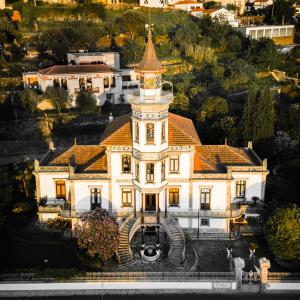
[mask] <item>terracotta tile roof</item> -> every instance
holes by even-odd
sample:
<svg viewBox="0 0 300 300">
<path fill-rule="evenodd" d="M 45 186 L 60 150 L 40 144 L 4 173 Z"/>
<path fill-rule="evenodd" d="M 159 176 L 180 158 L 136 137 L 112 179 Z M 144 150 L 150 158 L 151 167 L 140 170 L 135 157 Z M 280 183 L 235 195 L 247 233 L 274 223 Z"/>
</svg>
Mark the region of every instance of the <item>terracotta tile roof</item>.
<svg viewBox="0 0 300 300">
<path fill-rule="evenodd" d="M 56 65 L 43 69 L 39 70 L 38 72 L 44 75 L 68 74 L 92 73 L 103 73 L 118 72 L 117 70 L 105 64 L 91 64 L 87 65 Z"/>
<path fill-rule="evenodd" d="M 175 114 L 169 113 L 168 118 L 169 124 L 168 133 L 169 145 L 188 145 L 201 144 L 200 140 L 193 123 L 192 120 Z"/>
<path fill-rule="evenodd" d="M 211 8 L 213 9 L 208 9 L 203 11 L 204 14 L 210 14 L 220 9 L 221 8 Z"/>
<path fill-rule="evenodd" d="M 118 146 L 122 145 L 126 146 L 132 144 L 132 135 L 131 114 L 127 114 L 116 118 L 107 126 L 102 136 L 101 141 L 102 139 L 101 145 L 114 145 Z"/>
<path fill-rule="evenodd" d="M 197 8 L 190 11 L 194 12 L 203 12 L 206 10 L 203 8 Z"/>
<path fill-rule="evenodd" d="M 194 126 L 192 120 L 183 117 L 175 114 L 169 113 L 168 121 L 169 119 L 168 133 L 169 145 L 193 145 L 201 143 Z M 131 114 L 129 114 L 118 117 L 106 127 L 101 140 L 101 145 L 119 145 L 130 146 L 132 143 L 132 135 Z"/>
<path fill-rule="evenodd" d="M 66 149 L 55 149 L 43 164 L 50 166 L 67 166 L 70 164 L 75 166 L 77 172 L 101 172 L 99 173 L 107 172 L 107 157 L 105 151 L 107 147 L 96 145 L 75 145 L 70 148 Z"/>
<path fill-rule="evenodd" d="M 179 1 L 173 4 L 174 5 L 189 4 L 197 4 L 197 1 Z"/>
<path fill-rule="evenodd" d="M 224 145 L 202 145 L 198 146 L 195 146 L 194 167 L 194 172 L 219 172 L 225 171 L 225 167 L 229 165 L 233 166 L 236 165 L 243 166 L 247 166 L 256 165 L 256 163 L 247 152 L 247 150 L 243 148 L 235 148 L 230 146 Z"/>
</svg>

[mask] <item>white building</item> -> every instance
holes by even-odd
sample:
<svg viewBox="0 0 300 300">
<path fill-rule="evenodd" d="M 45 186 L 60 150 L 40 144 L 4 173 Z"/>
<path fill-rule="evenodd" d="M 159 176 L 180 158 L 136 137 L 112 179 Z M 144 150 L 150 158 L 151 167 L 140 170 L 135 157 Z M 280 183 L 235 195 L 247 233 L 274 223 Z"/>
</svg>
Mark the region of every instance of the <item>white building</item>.
<svg viewBox="0 0 300 300">
<path fill-rule="evenodd" d="M 192 1 L 182 0 L 184 1 L 179 1 L 174 4 L 174 8 L 179 10 L 183 10 L 189 12 L 190 12 L 196 9 L 201 9 L 203 8 L 203 4 L 202 2 Z"/>
<path fill-rule="evenodd" d="M 23 74 L 23 82 L 25 88 L 36 88 L 45 91 L 48 86 L 62 87 L 66 89 L 70 95 L 74 100 L 79 93 L 83 91 L 93 94 L 97 101 L 97 105 L 102 105 L 106 100 L 110 100 L 114 104 L 127 101 L 127 96 L 128 92 L 139 88 L 139 81 L 137 75 L 133 69 L 120 69 L 120 60 L 119 53 L 113 52 L 84 52 L 80 53 L 67 53 L 68 65 L 56 65 L 34 72 L 27 72 Z M 73 101 L 74 106 L 76 101 Z"/>
<path fill-rule="evenodd" d="M 263 26 L 249 26 L 239 27 L 235 29 L 239 31 L 243 34 L 243 35 L 252 39 L 268 38 L 272 39 L 276 43 L 274 44 L 285 45 L 293 44 L 294 30 L 294 25 L 265 25 Z"/>
<path fill-rule="evenodd" d="M 239 23 L 238 20 L 233 12 L 228 10 L 224 8 L 216 8 L 214 9 L 210 9 L 206 10 L 200 9 L 196 9 L 191 11 L 191 14 L 196 17 L 200 18 L 206 15 L 210 16 L 213 20 L 217 20 L 219 23 L 224 24 L 226 23 L 234 27 L 238 27 Z"/>
<path fill-rule="evenodd" d="M 256 10 L 261 9 L 263 9 L 268 6 L 273 5 L 273 0 L 255 0 L 253 6 Z"/>
<path fill-rule="evenodd" d="M 150 32 L 143 59 L 136 69 L 141 78 L 141 86 L 139 92 L 128 96 L 132 109 L 132 113 L 118 117 L 108 125 L 98 145 L 75 145 L 67 149 L 56 149 L 52 147 L 41 160 L 35 162 L 35 171 L 37 198 L 46 202 L 46 206 L 39 206 L 39 220 L 43 221 L 58 216 L 68 219 L 74 224 L 81 213 L 101 206 L 119 219 L 122 235 L 126 237 L 121 243 L 118 251 L 120 262 L 127 262 L 132 254 L 128 245 L 137 230 L 151 226 L 161 227 L 168 235 L 172 244 L 184 239 L 183 230 L 192 235 L 199 231 L 200 234 L 213 234 L 222 237 L 231 233 L 234 227 L 234 221 L 243 217 L 243 211 L 238 203 L 249 203 L 259 199 L 263 201 L 264 197 L 267 171 L 266 161 L 261 161 L 250 146 L 246 148 L 236 148 L 226 145 L 202 145 L 194 126 L 192 120 L 168 112 L 169 105 L 173 102 L 173 94 L 162 90 L 161 75 L 165 69 L 157 59 Z M 181 250 L 177 253 L 174 245 L 171 251 L 179 264 L 185 248 L 180 244 Z"/>
<path fill-rule="evenodd" d="M 6 5 L 5 0 L 0 0 L 0 9 L 2 9 L 0 10 L 5 9 Z"/>
<path fill-rule="evenodd" d="M 242 15 L 245 13 L 246 0 L 215 0 L 214 2 L 220 3 L 220 6 L 223 7 L 227 7 L 227 5 L 234 5 L 238 8 L 238 12 L 241 16 Z M 206 0 L 203 2 L 208 2 L 211 0 Z"/>
<path fill-rule="evenodd" d="M 170 5 L 175 5 L 173 4 L 179 1 L 177 0 L 139 0 L 140 7 L 141 6 L 145 7 L 160 8 L 166 8 Z"/>
</svg>

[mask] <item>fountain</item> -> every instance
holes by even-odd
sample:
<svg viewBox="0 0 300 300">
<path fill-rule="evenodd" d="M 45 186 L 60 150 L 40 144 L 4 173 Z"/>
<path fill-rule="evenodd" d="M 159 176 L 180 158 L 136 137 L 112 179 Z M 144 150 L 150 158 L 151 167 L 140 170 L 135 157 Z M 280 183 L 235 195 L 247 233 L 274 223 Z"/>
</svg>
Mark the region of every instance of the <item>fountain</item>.
<svg viewBox="0 0 300 300">
<path fill-rule="evenodd" d="M 147 245 L 145 244 L 144 235 L 144 229 L 142 226 L 142 241 L 140 253 L 142 258 L 143 259 L 148 262 L 153 262 L 157 260 L 160 257 L 161 253 L 159 239 L 159 226 L 157 229 L 157 238 L 156 245 L 148 244 Z"/>
</svg>

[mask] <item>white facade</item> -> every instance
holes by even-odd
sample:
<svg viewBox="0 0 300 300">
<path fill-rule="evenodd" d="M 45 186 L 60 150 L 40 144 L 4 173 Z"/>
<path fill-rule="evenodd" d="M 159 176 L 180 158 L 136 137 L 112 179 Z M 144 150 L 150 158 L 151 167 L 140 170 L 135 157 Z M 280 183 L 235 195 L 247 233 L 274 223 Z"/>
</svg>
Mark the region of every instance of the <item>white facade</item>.
<svg viewBox="0 0 300 300">
<path fill-rule="evenodd" d="M 73 100 L 72 106 L 75 106 L 75 100 L 77 95 L 82 91 L 84 91 L 94 95 L 97 101 L 97 105 L 101 106 L 107 99 L 115 104 L 126 102 L 128 93 L 139 90 L 139 81 L 138 76 L 133 69 L 120 69 L 120 60 L 119 53 L 113 52 L 90 52 L 86 53 L 68 53 L 68 65 L 62 65 L 54 66 L 35 72 L 29 72 L 23 73 L 23 80 L 24 88 L 32 88 L 39 89 L 44 92 L 48 86 L 53 86 L 62 87 L 66 89 Z"/>
<path fill-rule="evenodd" d="M 254 3 L 254 7 L 257 11 L 257 9 L 262 9 L 268 6 L 273 5 L 273 0 L 255 0 Z"/>
<path fill-rule="evenodd" d="M 5 0 L 0 0 L 0 9 L 5 9 L 6 5 Z"/>
<path fill-rule="evenodd" d="M 241 27 L 237 28 L 237 30 L 247 37 L 254 39 L 264 38 L 264 37 L 268 38 L 289 37 L 293 37 L 294 35 L 294 25 L 267 25 L 263 26 L 249 26 Z"/>
<path fill-rule="evenodd" d="M 176 0 L 139 0 L 140 6 L 146 7 L 159 8 L 166 8 L 170 5 L 174 5 L 173 4 L 179 1 Z"/>
<path fill-rule="evenodd" d="M 194 1 L 179 1 L 174 4 L 174 8 L 176 9 L 183 10 L 188 12 L 192 11 L 196 9 L 203 8 L 203 3 Z"/>
<path fill-rule="evenodd" d="M 246 0 L 215 0 L 215 2 L 220 3 L 220 6 L 225 7 L 229 4 L 235 5 L 238 9 L 238 13 L 241 15 L 242 15 L 246 12 L 245 11 Z M 209 0 L 205 0 L 204 2 L 209 2 Z"/>
<path fill-rule="evenodd" d="M 144 58 L 136 69 L 142 78 L 139 93 L 128 94 L 128 100 L 132 108 L 132 114 L 118 117 L 107 126 L 99 145 L 75 145 L 68 149 L 57 149 L 51 148 L 41 161 L 35 163 L 35 171 L 38 199 L 64 198 L 69 205 L 67 217 L 72 217 L 72 223 L 81 212 L 90 210 L 98 206 L 106 209 L 121 220 L 132 214 L 158 218 L 146 224 L 155 224 L 161 215 L 175 217 L 183 229 L 191 233 L 196 230 L 205 233 L 229 234 L 231 230 L 231 222 L 241 217 L 243 213 L 237 204 L 254 202 L 254 199 L 263 201 L 267 171 L 266 161 L 262 162 L 250 148 L 235 148 L 225 145 L 202 145 L 191 120 L 169 113 L 168 109 L 173 100 L 173 93 L 161 90 L 161 74 L 164 69 L 157 59 L 150 35 L 146 48 Z M 46 220 L 42 210 L 40 220 Z M 66 216 L 63 210 L 62 216 Z"/>
</svg>

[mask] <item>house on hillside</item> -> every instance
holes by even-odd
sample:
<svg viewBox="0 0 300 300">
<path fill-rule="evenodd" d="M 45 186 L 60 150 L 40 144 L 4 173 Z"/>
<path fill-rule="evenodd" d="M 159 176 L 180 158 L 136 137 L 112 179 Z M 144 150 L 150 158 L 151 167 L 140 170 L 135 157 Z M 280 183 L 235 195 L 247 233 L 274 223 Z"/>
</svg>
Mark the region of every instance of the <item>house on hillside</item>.
<svg viewBox="0 0 300 300">
<path fill-rule="evenodd" d="M 176 9 L 180 10 L 184 10 L 185 11 L 190 12 L 196 9 L 202 9 L 203 7 L 203 3 L 201 2 L 194 1 L 182 0 L 184 1 L 179 1 L 175 3 L 173 7 Z"/>
<path fill-rule="evenodd" d="M 254 10 L 263 9 L 268 6 L 273 5 L 273 0 L 255 0 L 253 6 L 256 9 Z"/>
<path fill-rule="evenodd" d="M 239 15 L 243 15 L 245 12 L 246 4 L 246 0 L 216 0 L 213 2 L 219 3 L 221 7 L 226 8 L 228 4 L 229 5 L 234 5 L 238 8 L 237 13 L 239 13 Z M 208 2 L 211 0 L 206 0 L 203 2 Z"/>
<path fill-rule="evenodd" d="M 215 8 L 206 10 L 200 9 L 196 9 L 191 11 L 191 13 L 193 16 L 201 18 L 201 17 L 205 16 L 209 16 L 214 20 L 216 20 L 222 24 L 228 23 L 230 25 L 234 27 L 237 27 L 238 25 L 239 24 L 235 14 L 231 11 L 228 10 L 224 8 Z"/>
<path fill-rule="evenodd" d="M 120 57 L 118 52 L 80 52 L 78 53 L 68 53 L 67 57 L 68 61 L 68 65 L 56 65 L 42 69 L 36 72 L 27 72 L 23 74 L 23 82 L 25 88 L 33 88 L 38 89 L 44 92 L 48 86 L 61 87 L 67 90 L 69 94 L 73 99 L 73 105 L 75 105 L 75 99 L 78 94 L 83 91 L 94 95 L 97 101 L 97 105 L 101 106 L 107 100 L 114 104 L 122 103 L 127 101 L 127 95 L 129 91 L 137 91 L 139 87 L 139 83 L 138 76 L 133 69 L 120 69 Z"/>
<path fill-rule="evenodd" d="M 129 242 L 141 234 L 143 239 L 145 231 L 158 232 L 164 231 L 171 246 L 171 263 L 182 264 L 184 260 L 185 238 L 184 232 L 192 237 L 197 236 L 220 238 L 227 238 L 238 234 L 237 223 L 250 217 L 259 217 L 259 213 L 253 208 L 247 212 L 247 205 L 264 201 L 266 178 L 268 173 L 266 161 L 262 161 L 255 153 L 250 142 L 246 148 L 237 148 L 227 145 L 203 145 L 192 120 L 169 112 L 169 107 L 173 100 L 173 92 L 162 90 L 162 73 L 166 70 L 157 58 L 149 29 L 148 39 L 143 58 L 136 68 L 140 78 L 140 90 L 136 93 L 127 94 L 132 109 L 132 113 L 112 119 L 96 145 L 74 145 L 69 148 L 55 148 L 53 144 L 42 159 L 35 161 L 36 194 L 39 205 L 38 213 L 40 222 L 44 222 L 51 218 L 59 217 L 69 221 L 73 227 L 81 213 L 100 207 L 104 208 L 112 215 L 116 217 L 120 225 L 119 229 L 122 237 L 118 251 L 119 263 L 127 263 L 132 260 L 133 255 Z"/>
</svg>

